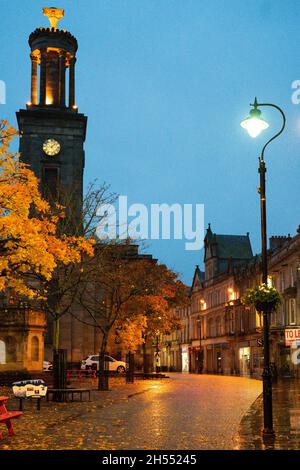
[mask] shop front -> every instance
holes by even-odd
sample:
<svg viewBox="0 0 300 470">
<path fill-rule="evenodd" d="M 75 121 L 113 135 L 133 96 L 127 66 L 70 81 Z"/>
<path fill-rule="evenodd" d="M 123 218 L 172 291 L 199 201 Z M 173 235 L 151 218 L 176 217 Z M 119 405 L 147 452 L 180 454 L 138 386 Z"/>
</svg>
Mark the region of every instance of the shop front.
<svg viewBox="0 0 300 470">
<path fill-rule="evenodd" d="M 192 373 L 198 373 L 198 374 L 203 372 L 204 362 L 204 352 L 203 348 L 200 344 L 200 340 L 193 340 L 190 349 L 190 353 L 189 358 L 190 362 L 189 367 L 189 371 Z"/>
<path fill-rule="evenodd" d="M 246 347 L 240 347 L 239 350 L 239 367 L 240 375 L 243 376 L 250 376 L 250 346 Z"/>
<path fill-rule="evenodd" d="M 229 360 L 230 352 L 228 343 L 217 343 L 215 344 L 211 344 L 206 346 L 206 351 L 204 365 L 203 369 L 208 373 L 221 374 L 226 373 L 230 373 L 230 367 L 227 366 Z"/>
<path fill-rule="evenodd" d="M 189 346 L 187 345 L 181 345 L 181 368 L 182 372 L 189 372 L 190 368 L 190 361 Z"/>
</svg>

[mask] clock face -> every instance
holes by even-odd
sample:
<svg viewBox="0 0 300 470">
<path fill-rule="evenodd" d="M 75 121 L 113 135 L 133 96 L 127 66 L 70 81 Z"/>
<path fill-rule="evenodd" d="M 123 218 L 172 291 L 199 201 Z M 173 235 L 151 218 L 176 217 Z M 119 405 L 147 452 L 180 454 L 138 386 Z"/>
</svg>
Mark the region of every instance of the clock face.
<svg viewBox="0 0 300 470">
<path fill-rule="evenodd" d="M 61 147 L 59 142 L 58 142 L 54 139 L 47 139 L 43 144 L 43 151 L 49 156 L 56 156 L 60 151 Z"/>
</svg>

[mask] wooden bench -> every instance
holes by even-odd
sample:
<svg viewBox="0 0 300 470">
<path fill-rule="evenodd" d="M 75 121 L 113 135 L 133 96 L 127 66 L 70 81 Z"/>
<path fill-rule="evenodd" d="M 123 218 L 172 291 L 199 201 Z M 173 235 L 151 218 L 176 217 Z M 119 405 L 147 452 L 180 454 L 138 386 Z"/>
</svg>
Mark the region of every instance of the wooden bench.
<svg viewBox="0 0 300 470">
<path fill-rule="evenodd" d="M 17 418 L 19 418 L 22 414 L 23 413 L 19 411 L 15 411 L 9 412 L 6 408 L 6 404 L 9 398 L 1 395 L 0 400 L 0 424 L 1 422 L 7 425 L 8 433 L 11 437 L 15 434 L 11 420 Z M 3 434 L 4 433 L 0 432 L 0 440 L 3 439 Z"/>
<path fill-rule="evenodd" d="M 87 393 L 89 397 L 89 402 L 90 400 L 90 395 L 91 389 L 78 388 L 58 389 L 49 389 L 48 387 L 47 396 L 47 401 L 49 401 L 49 397 L 51 393 L 52 395 L 57 394 L 61 394 L 61 395 L 63 399 L 64 400 L 68 402 L 69 401 L 69 397 L 71 394 L 71 400 L 73 403 L 74 399 L 74 394 L 79 394 L 80 396 L 80 401 L 82 401 L 82 394 Z"/>
</svg>

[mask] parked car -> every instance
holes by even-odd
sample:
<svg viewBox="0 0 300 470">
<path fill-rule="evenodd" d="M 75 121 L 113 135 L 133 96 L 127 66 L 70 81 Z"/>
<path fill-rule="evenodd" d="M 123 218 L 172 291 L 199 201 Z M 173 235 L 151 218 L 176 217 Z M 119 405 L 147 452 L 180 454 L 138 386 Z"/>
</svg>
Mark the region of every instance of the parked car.
<svg viewBox="0 0 300 470">
<path fill-rule="evenodd" d="M 53 369 L 53 364 L 49 361 L 43 361 L 43 371 L 52 371 Z"/>
<path fill-rule="evenodd" d="M 108 366 L 108 370 L 111 372 L 123 373 L 126 371 L 127 365 L 125 362 L 116 360 L 110 356 L 106 355 L 105 360 Z M 95 369 L 99 370 L 99 355 L 91 355 L 87 357 L 81 362 L 81 369 L 84 370 L 91 369 Z"/>
</svg>

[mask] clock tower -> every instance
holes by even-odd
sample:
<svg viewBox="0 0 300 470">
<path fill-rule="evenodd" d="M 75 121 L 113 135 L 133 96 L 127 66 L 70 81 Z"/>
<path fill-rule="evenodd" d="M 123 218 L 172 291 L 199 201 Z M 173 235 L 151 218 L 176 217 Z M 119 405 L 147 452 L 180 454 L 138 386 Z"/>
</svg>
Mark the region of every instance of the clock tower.
<svg viewBox="0 0 300 470">
<path fill-rule="evenodd" d="M 39 179 L 42 193 L 49 200 L 57 199 L 66 204 L 66 209 L 72 215 L 69 230 L 74 233 L 80 226 L 83 192 L 84 150 L 84 143 L 86 135 L 87 116 L 78 112 L 75 99 L 75 72 L 76 54 L 78 46 L 76 38 L 67 31 L 58 29 L 56 24 L 64 15 L 64 10 L 53 8 L 44 8 L 43 12 L 50 22 L 50 28 L 38 28 L 30 34 L 29 39 L 31 66 L 31 98 L 25 108 L 17 111 L 17 118 L 20 134 L 20 144 L 19 148 L 21 160 L 29 165 Z M 62 195 L 68 195 L 68 200 Z"/>
</svg>

